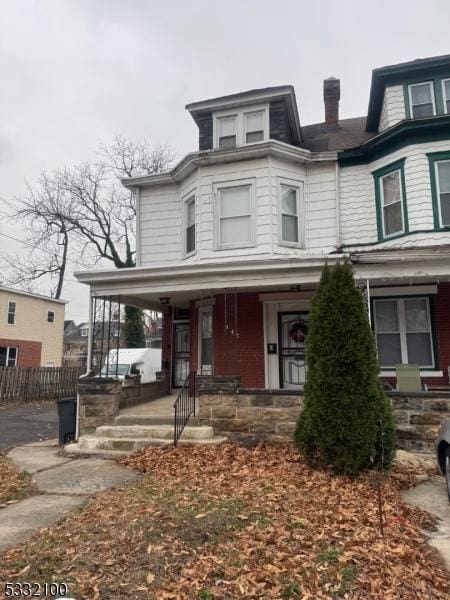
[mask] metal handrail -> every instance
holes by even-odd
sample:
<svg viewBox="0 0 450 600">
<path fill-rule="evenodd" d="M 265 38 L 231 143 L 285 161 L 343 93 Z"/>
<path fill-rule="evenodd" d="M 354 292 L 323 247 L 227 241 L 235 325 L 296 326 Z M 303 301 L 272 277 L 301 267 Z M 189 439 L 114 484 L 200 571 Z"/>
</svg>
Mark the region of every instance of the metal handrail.
<svg viewBox="0 0 450 600">
<path fill-rule="evenodd" d="M 196 375 L 196 371 L 191 371 L 185 381 L 174 404 L 174 446 L 177 446 L 178 441 L 191 415 L 195 416 Z"/>
</svg>

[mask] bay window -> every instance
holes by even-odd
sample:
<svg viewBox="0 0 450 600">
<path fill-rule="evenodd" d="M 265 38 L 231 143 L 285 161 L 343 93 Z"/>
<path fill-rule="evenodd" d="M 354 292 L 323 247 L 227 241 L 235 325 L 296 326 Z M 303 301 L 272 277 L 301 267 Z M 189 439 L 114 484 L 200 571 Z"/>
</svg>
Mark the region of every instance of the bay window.
<svg viewBox="0 0 450 600">
<path fill-rule="evenodd" d="M 249 246 L 254 244 L 253 223 L 253 215 L 252 184 L 234 186 L 234 185 L 217 188 L 217 192 L 217 245 L 218 249 Z"/>
<path fill-rule="evenodd" d="M 196 226 L 195 203 L 195 197 L 191 197 L 186 201 L 185 206 L 185 255 L 189 255 L 196 251 Z"/>
<path fill-rule="evenodd" d="M 443 229 L 450 228 L 450 151 L 442 151 L 428 154 L 430 172 L 431 190 L 435 229 Z"/>
<path fill-rule="evenodd" d="M 412 84 L 408 87 L 409 93 L 410 110 L 411 118 L 420 118 L 434 116 L 436 113 L 435 100 L 434 95 L 433 82 L 426 82 L 422 83 Z"/>
<path fill-rule="evenodd" d="M 300 224 L 300 191 L 298 187 L 282 184 L 280 186 L 280 200 L 281 222 L 281 235 L 280 242 L 297 244 L 301 243 Z"/>
<path fill-rule="evenodd" d="M 374 299 L 373 303 L 374 311 L 374 323 L 379 362 L 381 368 L 394 368 L 399 364 L 417 364 L 423 368 L 435 368 L 435 361 L 433 343 L 433 333 L 431 319 L 429 297 L 412 297 Z"/>
<path fill-rule="evenodd" d="M 375 181 L 375 190 L 377 210 L 378 232 L 379 241 L 403 234 L 408 232 L 407 212 L 405 188 L 404 167 L 404 160 L 400 160 L 373 173 Z"/>
</svg>

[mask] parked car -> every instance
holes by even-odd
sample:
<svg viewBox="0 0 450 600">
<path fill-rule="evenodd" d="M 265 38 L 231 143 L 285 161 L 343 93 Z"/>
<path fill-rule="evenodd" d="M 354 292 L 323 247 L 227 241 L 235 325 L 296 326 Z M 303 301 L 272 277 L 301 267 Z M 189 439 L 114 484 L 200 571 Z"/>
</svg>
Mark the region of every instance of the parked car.
<svg viewBox="0 0 450 600">
<path fill-rule="evenodd" d="M 156 373 L 161 370 L 161 349 L 143 348 L 134 348 L 132 349 L 118 349 L 118 361 L 117 358 L 117 350 L 114 349 L 109 352 L 109 357 L 108 364 L 104 365 L 101 371 L 101 376 L 110 376 L 115 377 L 117 371 L 117 377 L 123 381 L 126 376 L 141 375 L 141 384 L 156 380 Z"/>
<path fill-rule="evenodd" d="M 450 420 L 446 420 L 439 429 L 436 442 L 437 460 L 439 469 L 446 478 L 447 491 L 449 500 L 450 502 Z"/>
</svg>

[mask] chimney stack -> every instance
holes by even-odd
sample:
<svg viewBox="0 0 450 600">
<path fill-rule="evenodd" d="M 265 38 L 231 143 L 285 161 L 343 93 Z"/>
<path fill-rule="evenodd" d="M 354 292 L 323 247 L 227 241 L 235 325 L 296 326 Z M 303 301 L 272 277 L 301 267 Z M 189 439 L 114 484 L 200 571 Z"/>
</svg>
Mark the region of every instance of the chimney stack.
<svg viewBox="0 0 450 600">
<path fill-rule="evenodd" d="M 324 92 L 325 114 L 325 122 L 328 124 L 337 124 L 339 120 L 339 111 L 340 89 L 340 80 L 333 77 L 331 77 L 324 80 L 324 86 L 323 88 Z"/>
</svg>

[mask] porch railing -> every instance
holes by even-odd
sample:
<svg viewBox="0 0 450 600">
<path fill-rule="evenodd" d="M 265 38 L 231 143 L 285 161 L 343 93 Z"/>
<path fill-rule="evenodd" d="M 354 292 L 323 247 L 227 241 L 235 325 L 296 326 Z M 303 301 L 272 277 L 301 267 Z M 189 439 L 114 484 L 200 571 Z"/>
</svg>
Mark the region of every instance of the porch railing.
<svg viewBox="0 0 450 600">
<path fill-rule="evenodd" d="M 191 371 L 185 381 L 174 404 L 174 446 L 176 446 L 181 435 L 191 415 L 195 416 L 196 388 L 196 371 Z"/>
</svg>

